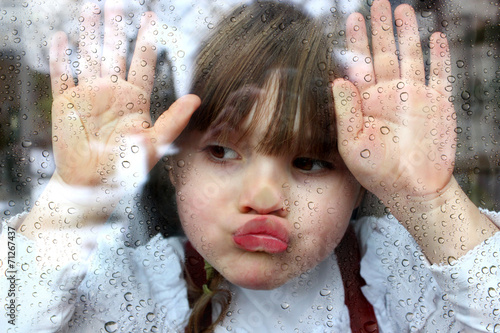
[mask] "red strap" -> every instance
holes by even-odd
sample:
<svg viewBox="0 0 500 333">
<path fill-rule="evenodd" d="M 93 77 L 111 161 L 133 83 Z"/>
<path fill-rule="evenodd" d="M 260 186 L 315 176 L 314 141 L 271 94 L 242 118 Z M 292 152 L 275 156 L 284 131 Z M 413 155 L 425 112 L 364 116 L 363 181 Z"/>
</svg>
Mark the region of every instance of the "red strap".
<svg viewBox="0 0 500 333">
<path fill-rule="evenodd" d="M 361 287 L 366 284 L 360 273 L 360 261 L 361 261 L 358 243 L 353 229 L 349 226 L 343 239 L 336 249 L 336 253 L 341 273 L 345 291 L 345 303 L 349 310 L 352 333 L 378 333 L 378 327 L 374 311 L 372 306 L 361 292 Z"/>
</svg>

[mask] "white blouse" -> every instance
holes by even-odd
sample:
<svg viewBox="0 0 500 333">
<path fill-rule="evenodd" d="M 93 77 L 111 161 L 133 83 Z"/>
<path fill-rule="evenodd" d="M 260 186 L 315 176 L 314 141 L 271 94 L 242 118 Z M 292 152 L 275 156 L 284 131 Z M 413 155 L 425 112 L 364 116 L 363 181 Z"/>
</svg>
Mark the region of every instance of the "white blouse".
<svg viewBox="0 0 500 333">
<path fill-rule="evenodd" d="M 22 220 L 22 216 L 4 223 L 0 239 L 0 304 L 12 302 L 7 293 L 13 280 L 5 277 L 15 276 L 15 325 L 11 325 L 7 309 L 0 315 L 0 332 L 182 332 L 190 312 L 187 299 L 186 283 L 183 278 L 184 238 L 167 238 L 157 235 L 146 244 L 135 248 L 124 246 L 125 227 L 112 222 L 101 228 L 79 232 L 78 237 L 82 245 L 82 253 L 78 259 L 64 257 L 64 244 L 48 244 L 29 240 L 18 234 L 15 239 L 15 269 L 8 267 L 7 228 L 18 226 Z M 380 332 L 497 332 L 500 328 L 500 232 L 449 265 L 430 265 L 409 233 L 391 216 L 382 218 L 366 217 L 353 222 L 362 252 L 361 273 L 368 284 L 361 289 L 374 308 Z M 336 259 L 333 254 L 316 267 L 276 289 L 269 291 L 249 290 L 232 285 L 228 286 L 234 294 L 228 315 L 215 332 L 350 332 L 348 309 L 344 303 L 344 289 Z M 498 225 L 500 225 L 500 214 L 485 212 Z"/>
</svg>

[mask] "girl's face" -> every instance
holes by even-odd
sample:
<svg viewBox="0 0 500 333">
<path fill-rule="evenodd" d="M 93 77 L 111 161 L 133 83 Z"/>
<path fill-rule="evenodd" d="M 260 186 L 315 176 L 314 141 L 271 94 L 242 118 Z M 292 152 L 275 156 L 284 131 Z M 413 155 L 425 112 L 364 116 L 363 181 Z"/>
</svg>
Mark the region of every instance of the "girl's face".
<svg viewBox="0 0 500 333">
<path fill-rule="evenodd" d="M 227 142 L 220 142 L 208 133 L 193 132 L 182 144 L 182 149 L 174 164 L 172 178 L 177 191 L 177 201 L 180 219 L 184 230 L 191 243 L 201 255 L 231 283 L 250 289 L 271 289 L 279 286 L 308 269 L 313 268 L 331 253 L 343 237 L 353 210 L 357 204 L 360 193 L 360 187 L 338 156 L 328 159 L 290 151 L 283 147 L 284 153 L 278 156 L 261 154 L 256 148 L 270 125 L 268 120 L 258 117 L 262 125 L 248 135 L 241 137 L 241 133 L 233 133 Z M 274 101 L 271 97 L 260 111 L 273 110 Z"/>
</svg>

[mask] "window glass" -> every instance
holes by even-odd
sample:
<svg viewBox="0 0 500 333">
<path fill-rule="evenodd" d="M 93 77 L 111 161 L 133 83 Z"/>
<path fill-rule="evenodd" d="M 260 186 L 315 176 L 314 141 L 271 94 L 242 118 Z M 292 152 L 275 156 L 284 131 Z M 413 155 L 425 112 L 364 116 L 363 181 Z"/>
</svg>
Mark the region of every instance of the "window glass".
<svg viewBox="0 0 500 333">
<path fill-rule="evenodd" d="M 201 288 L 201 293 L 211 293 L 211 283 L 197 283 L 220 268 L 212 263 L 215 269 L 197 253 L 184 243 L 184 236 L 191 233 L 201 240 L 199 246 L 210 255 L 214 251 L 211 243 L 204 238 L 210 233 L 203 228 L 190 230 L 190 223 L 182 223 L 178 220 L 185 218 L 195 220 L 199 211 L 183 209 L 184 189 L 180 190 L 172 185 L 184 184 L 186 174 L 200 182 L 193 192 L 203 198 L 222 197 L 221 182 L 228 188 L 232 183 L 228 174 L 237 168 L 238 162 L 250 160 L 249 148 L 233 137 L 229 130 L 230 140 L 222 140 L 214 134 L 204 141 L 205 145 L 182 159 L 171 159 L 166 153 L 151 171 L 151 176 L 143 183 L 139 180 L 130 187 L 124 188 L 122 198 L 112 205 L 93 212 L 97 216 L 107 210 L 112 211 L 104 229 L 113 236 L 99 238 L 99 252 L 94 252 L 100 229 L 92 229 L 94 243 L 85 237 L 67 235 L 62 240 L 50 241 L 40 234 L 40 239 L 55 246 L 65 252 L 67 244 L 76 244 L 84 248 L 89 244 L 86 250 L 85 267 L 65 265 L 76 257 L 54 260 L 54 267 L 47 268 L 44 260 L 50 260 L 51 256 L 42 252 L 30 253 L 35 246 L 20 240 L 21 236 L 11 236 L 17 240 L 1 246 L 16 254 L 19 273 L 15 273 L 18 282 L 3 279 L 0 286 L 13 287 L 13 294 L 18 296 L 15 310 L 9 308 L 10 297 L 0 296 L 6 315 L 2 319 L 28 318 L 23 312 L 29 302 L 37 303 L 38 313 L 46 317 L 48 325 L 69 325 L 71 331 L 79 332 L 90 326 L 93 331 L 114 332 L 132 330 L 166 331 L 172 322 L 176 330 L 188 316 L 187 294 L 184 282 L 171 286 L 151 287 L 151 281 L 184 280 L 189 269 L 201 271 L 200 276 L 188 276 L 187 280 L 193 279 Z M 68 47 L 65 51 L 70 66 L 69 70 L 76 79 L 85 68 L 78 49 L 82 23 L 85 19 L 80 10 L 85 2 L 78 0 L 61 0 L 57 1 L 41 0 L 0 0 L 0 213 L 5 226 L 2 237 L 11 237 L 6 222 L 21 219 L 37 207 L 38 200 L 56 170 L 53 146 L 58 139 L 54 133 L 53 114 L 54 97 L 51 88 L 50 63 L 50 51 L 51 41 L 60 30 L 66 32 L 68 37 Z M 500 5 L 498 1 L 480 0 L 389 0 L 393 11 L 399 4 L 409 4 L 414 8 L 423 52 L 427 84 L 432 75 L 430 71 L 431 35 L 436 32 L 443 32 L 448 40 L 451 56 L 451 69 L 445 76 L 452 88 L 450 98 L 456 112 L 457 128 L 456 156 L 453 175 L 472 203 L 486 211 L 500 212 L 500 112 L 500 56 L 498 50 L 500 46 Z M 114 19 L 123 22 L 128 54 L 125 60 L 129 68 L 133 62 L 132 56 L 142 18 L 150 10 L 158 16 L 154 23 L 156 46 L 158 57 L 151 97 L 150 113 L 154 123 L 178 98 L 190 92 L 193 82 L 192 78 L 200 48 L 205 46 L 204 41 L 217 27 L 219 20 L 227 18 L 228 13 L 236 6 L 241 6 L 242 2 L 238 0 L 123 0 L 123 14 Z M 238 326 L 258 328 L 267 325 L 266 311 L 272 312 L 275 305 L 290 316 L 300 318 L 300 325 L 292 328 L 306 331 L 312 326 L 343 330 L 341 324 L 349 318 L 342 316 L 343 302 L 338 303 L 334 296 L 337 289 L 344 290 L 346 276 L 335 275 L 336 283 L 326 280 L 324 272 L 311 263 L 308 267 L 304 262 L 313 261 L 305 249 L 294 257 L 294 266 L 307 267 L 300 275 L 285 263 L 274 263 L 274 268 L 279 266 L 282 271 L 290 270 L 289 277 L 298 279 L 297 285 L 278 288 L 285 284 L 266 285 L 267 289 L 273 289 L 266 294 L 253 293 L 252 288 L 260 290 L 259 285 L 243 284 L 244 291 L 231 289 L 233 303 L 236 308 L 225 309 L 224 317 L 219 323 L 219 329 L 238 331 Z M 433 313 L 435 309 L 425 308 L 434 304 L 432 300 L 422 301 L 440 287 L 446 289 L 438 302 L 444 315 L 437 316 L 449 325 L 453 325 L 454 310 L 443 310 L 448 304 L 447 293 L 452 282 L 438 280 L 441 275 L 456 276 L 452 268 L 440 275 L 438 267 L 432 276 L 428 261 L 422 253 L 410 251 L 406 244 L 415 243 L 408 233 L 402 234 L 391 227 L 390 218 L 388 224 L 381 228 L 379 237 L 380 247 L 372 248 L 377 256 L 388 255 L 381 263 L 392 269 L 392 264 L 402 269 L 395 269 L 400 275 L 375 276 L 370 273 L 366 274 L 377 284 L 394 288 L 388 294 L 410 294 L 397 282 L 401 280 L 418 283 L 419 295 L 403 296 L 394 305 L 394 315 L 411 324 L 405 331 L 433 330 L 441 327 L 433 321 L 426 322 L 429 312 Z M 319 29 L 329 32 L 329 45 L 325 46 L 326 53 L 335 61 L 335 75 L 349 80 L 349 65 L 352 61 L 353 53 L 346 50 L 346 21 L 351 13 L 360 12 L 369 23 L 371 19 L 370 8 L 375 0 L 321 0 L 317 1 L 293 0 L 290 1 L 318 19 Z M 299 206 L 302 199 L 306 203 L 300 212 L 301 216 L 289 227 L 306 239 L 307 244 L 315 244 L 318 240 L 320 250 L 314 251 L 314 256 L 328 248 L 331 254 L 342 237 L 319 236 L 332 230 L 345 230 L 348 225 L 334 226 L 321 224 L 322 219 L 313 220 L 312 224 L 319 223 L 317 229 L 301 234 L 296 230 L 304 227 L 306 218 L 316 214 L 323 201 L 309 198 L 325 198 L 329 185 L 311 187 L 308 180 L 293 190 L 304 190 L 305 195 L 295 202 L 284 201 L 283 211 L 288 207 Z M 346 172 L 339 157 L 318 158 L 312 151 L 296 149 L 304 155 L 293 156 L 291 167 L 294 179 L 307 179 L 316 177 L 318 184 L 334 172 Z M 232 95 L 228 103 L 257 112 L 248 105 L 256 106 L 263 91 L 273 91 L 273 78 L 280 77 L 278 73 L 257 89 L 261 92 L 254 93 L 255 86 L 247 85 L 237 92 L 255 104 L 241 102 L 239 95 Z M 499 283 L 485 288 L 486 292 L 478 296 L 474 292 L 468 302 L 478 302 L 488 309 L 492 322 L 499 320 L 498 303 Z M 356 209 L 354 217 L 383 216 L 390 212 L 377 197 L 367 192 L 360 205 L 352 205 Z M 481 265 L 484 278 L 477 277 L 477 284 L 491 276 L 498 277 L 498 249 L 487 248 L 476 264 Z M 349 254 L 337 262 L 335 258 L 322 254 L 321 260 L 333 260 L 327 267 L 358 267 L 360 259 L 350 248 L 344 249 L 345 241 L 340 248 Z M 274 254 L 286 252 L 288 239 L 280 233 L 279 228 L 274 228 L 271 233 L 273 240 L 265 250 Z M 189 160 L 201 152 L 206 156 L 201 165 L 212 168 L 219 178 L 210 181 L 203 177 L 203 170 L 195 169 Z M 345 205 L 337 209 L 329 209 L 328 214 L 339 215 L 350 197 L 357 197 L 348 190 L 353 183 L 338 182 L 346 194 L 335 198 L 338 206 Z M 63 310 L 40 305 L 53 299 L 77 306 L 74 317 Z M 237 231 L 234 240 L 238 247 L 253 252 L 261 249 L 253 243 L 256 239 L 244 240 Z M 179 308 L 166 310 L 161 302 L 157 304 L 155 299 L 166 294 L 177 302 Z M 242 117 L 235 119 L 210 119 L 214 123 L 237 127 L 248 119 Z M 126 313 L 131 315 L 121 318 L 98 318 L 98 314 L 107 313 L 110 308 L 117 309 L 114 313 Z M 297 289 L 310 291 L 317 297 L 311 305 L 302 299 L 302 295 Z M 376 326 L 365 312 L 358 320 L 365 321 L 365 331 L 375 330 Z M 163 244 L 161 238 L 180 237 L 182 241 L 169 247 Z M 250 304 L 254 302 L 261 313 L 246 312 L 239 304 Z M 54 213 L 59 200 L 63 200 L 65 195 L 62 191 L 59 197 L 55 197 L 47 204 Z M 58 274 L 66 269 L 73 272 L 71 281 L 59 280 Z M 95 0 L 96 12 L 103 14 L 105 10 L 104 0 Z M 11 262 L 11 257 L 0 258 L 0 270 L 8 270 L 7 264 Z M 283 120 L 278 116 L 270 120 L 256 116 L 261 121 L 271 123 L 265 131 L 272 132 L 272 121 Z M 273 328 L 285 331 L 290 328 L 286 322 L 277 321 Z M 315 128 L 309 129 L 302 139 L 314 141 Z M 484 328 L 492 332 L 500 331 L 500 324 L 491 324 Z M 24 288 L 17 283 L 23 279 L 36 281 Z M 283 139 L 283 152 L 296 143 Z M 178 265 L 169 270 L 164 268 L 171 264 L 168 260 L 175 257 Z M 260 126 L 250 127 L 253 131 L 244 132 L 249 136 L 262 130 Z M 74 196 L 87 190 L 76 185 L 73 189 Z M 201 199 L 192 204 L 197 208 L 209 204 Z M 279 280 L 269 268 L 268 281 Z M 221 307 L 213 302 L 211 311 L 221 311 Z M 178 152 L 177 146 L 169 148 L 162 152 Z M 384 298 L 385 295 L 372 295 L 371 301 Z M 329 82 L 323 85 L 331 87 L 335 78 L 332 74 Z M 284 97 L 275 104 L 289 105 Z M 111 241 L 112 237 L 120 237 L 120 245 Z M 267 195 L 263 203 L 272 202 L 272 195 Z M 122 323 L 124 319 L 134 323 L 131 327 Z M 258 171 L 265 175 L 269 170 L 262 167 Z M 482 324 L 470 319 L 471 327 Z M 74 211 L 70 207 L 64 214 L 72 215 Z M 399 250 L 386 249 L 389 243 Z M 449 256 L 449 263 L 454 264 L 456 258 Z M 130 271 L 117 269 L 125 264 Z M 142 292 L 147 289 L 147 293 L 154 296 L 141 296 Z M 322 86 L 319 78 L 318 83 L 312 90 Z M 216 277 L 229 284 L 225 279 L 214 273 Z M 385 240 L 381 238 L 391 236 L 396 239 Z M 251 184 L 257 189 L 260 183 L 256 182 Z M 366 242 L 358 233 L 358 241 Z M 214 259 L 222 267 L 229 266 Z M 297 310 L 302 303 L 309 306 Z M 291 185 L 286 183 L 282 185 L 285 190 Z M 218 127 L 214 126 L 210 131 L 217 132 Z M 177 201 L 177 206 L 173 209 L 171 203 Z M 413 274 L 408 267 L 420 272 Z M 328 287 L 315 288 L 323 283 Z M 182 147 L 185 137 L 177 145 Z M 461 215 L 457 214 L 454 220 L 461 219 Z M 419 271 L 422 267 L 426 269 L 425 274 Z M 371 153 L 363 151 L 360 156 L 366 155 Z M 0 253 L 3 257 L 5 249 L 1 248 Z M 277 179 L 283 175 L 271 175 Z M 58 282 L 61 288 L 53 288 Z M 299 111 L 294 117 L 301 118 Z M 5 327 L 13 329 L 8 322 Z M 246 212 L 253 209 L 245 206 Z M 170 295 L 175 288 L 180 290 Z M 37 222 L 43 223 L 45 216 Z M 366 261 L 374 259 L 368 255 Z M 235 45 L 245 44 L 238 41 Z M 33 276 L 34 272 L 42 277 Z M 462 248 L 460 243 L 455 248 Z M 59 293 L 70 290 L 67 294 Z M 290 80 L 292 85 L 297 81 Z M 190 239 L 194 246 L 198 245 Z M 108 253 L 109 258 L 102 253 Z M 79 230 L 80 225 L 74 229 Z M 285 2 L 280 0 L 275 3 Z M 495 263 L 492 258 L 497 258 Z"/>
<path fill-rule="evenodd" d="M 54 170 L 53 157 L 51 152 L 50 119 L 51 99 L 48 60 L 50 39 L 56 31 L 62 30 L 71 33 L 70 45 L 74 48 L 77 40 L 79 14 L 81 3 L 77 1 L 26 1 L 22 2 L 2 0 L 1 21 L 2 40 L 1 45 L 1 69 L 2 133 L 1 137 L 2 157 L 2 211 L 4 215 L 15 214 L 30 206 L 33 199 Z M 492 209 L 498 209 L 498 184 L 500 180 L 498 153 L 499 127 L 497 118 L 499 81 L 498 76 L 498 4 L 493 1 L 470 1 L 405 1 L 416 9 L 424 51 L 428 46 L 428 38 L 432 32 L 439 31 L 446 33 L 450 43 L 452 58 L 452 70 L 453 96 L 459 124 L 457 131 L 459 140 L 455 173 L 472 200 L 482 206 Z M 214 26 L 223 13 L 231 8 L 237 1 L 199 1 L 195 3 L 168 1 L 126 1 L 126 17 L 128 38 L 133 38 L 141 13 L 153 9 L 164 23 L 164 39 L 160 48 L 165 66 L 160 66 L 161 78 L 166 77 L 157 93 L 161 95 L 160 100 L 170 103 L 176 95 L 185 93 L 188 89 L 190 66 L 201 38 Z M 343 25 L 348 14 L 358 10 L 367 15 L 371 1 L 338 0 L 333 3 L 326 1 L 297 1 L 318 15 L 323 15 L 332 24 L 332 32 L 338 34 L 338 49 L 342 47 Z M 163 106 L 153 108 L 153 112 L 159 113 Z M 391 1 L 393 7 L 403 2 Z"/>
</svg>

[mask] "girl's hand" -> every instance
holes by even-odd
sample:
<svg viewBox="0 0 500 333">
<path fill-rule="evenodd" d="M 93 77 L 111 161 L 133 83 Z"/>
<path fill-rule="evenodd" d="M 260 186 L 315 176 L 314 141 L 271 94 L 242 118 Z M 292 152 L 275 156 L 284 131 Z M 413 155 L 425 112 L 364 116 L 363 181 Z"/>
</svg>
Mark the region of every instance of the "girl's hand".
<svg viewBox="0 0 500 333">
<path fill-rule="evenodd" d="M 456 146 L 456 117 L 450 97 L 452 90 L 447 78 L 451 73 L 450 55 L 446 38 L 440 33 L 434 33 L 430 40 L 430 68 L 427 81 L 415 13 L 410 5 L 399 5 L 394 14 L 399 50 L 393 34 L 390 5 L 388 0 L 375 0 L 371 9 L 372 29 L 372 55 L 370 51 L 364 19 L 360 14 L 352 14 L 347 21 L 347 46 L 353 57 L 348 72 L 350 82 L 340 79 L 335 81 L 333 89 L 337 119 L 339 150 L 347 166 L 360 183 L 379 198 L 415 239 L 431 263 L 451 263 L 499 230 L 468 198 L 452 175 Z"/>
<path fill-rule="evenodd" d="M 95 5 L 86 4 L 82 13 L 77 61 L 70 63 L 66 35 L 60 32 L 53 38 L 50 57 L 52 89 L 54 99 L 52 111 L 53 141 L 57 175 L 68 185 L 89 186 L 105 185 L 108 189 L 133 184 L 142 178 L 164 153 L 164 148 L 178 136 L 199 104 L 199 98 L 192 95 L 181 98 L 152 125 L 150 114 L 150 96 L 153 86 L 157 53 L 154 41 L 155 35 L 156 15 L 150 12 L 143 15 L 130 68 L 127 73 L 126 66 L 127 40 L 124 29 L 125 21 L 120 0 L 106 2 L 103 46 L 101 50 L 100 10 Z M 72 74 L 73 68 L 79 79 L 77 85 Z"/>
<path fill-rule="evenodd" d="M 107 0 L 105 7 L 104 34 L 102 51 L 101 46 L 100 10 L 95 4 L 86 4 L 79 19 L 81 23 L 80 27 L 79 50 L 75 61 L 70 62 L 67 38 L 64 33 L 57 33 L 53 39 L 50 54 L 50 68 L 53 98 L 52 115 L 52 132 L 56 171 L 19 229 L 25 236 L 49 244 L 54 239 L 79 239 L 81 228 L 102 224 L 106 221 L 122 196 L 143 180 L 148 172 L 186 125 L 191 115 L 201 102 L 197 96 L 189 95 L 178 100 L 152 125 L 150 114 L 150 96 L 154 80 L 156 60 L 155 34 L 156 16 L 150 12 L 143 15 L 130 68 L 127 73 L 127 40 L 124 29 L 125 23 L 121 0 Z M 76 258 L 81 251 L 81 242 L 70 241 L 69 245 L 73 250 L 67 250 L 68 258 Z M 77 74 L 77 83 L 73 76 L 72 70 Z"/>
<path fill-rule="evenodd" d="M 335 81 L 333 89 L 337 118 L 339 150 L 348 167 L 361 184 L 387 204 L 394 196 L 432 199 L 449 184 L 452 177 L 456 145 L 456 119 L 453 106 L 450 100 L 451 87 L 447 79 L 451 72 L 449 50 L 446 38 L 439 32 L 432 34 L 430 42 L 431 64 L 427 83 L 417 23 L 413 8 L 407 4 L 397 7 L 394 14 L 399 49 L 394 38 L 391 8 L 388 0 L 375 0 L 371 9 L 372 31 L 372 55 L 369 46 L 365 23 L 362 15 L 357 13 L 351 15 L 347 21 L 347 46 L 352 55 L 352 61 L 348 69 L 349 81 L 339 79 Z"/>
</svg>

